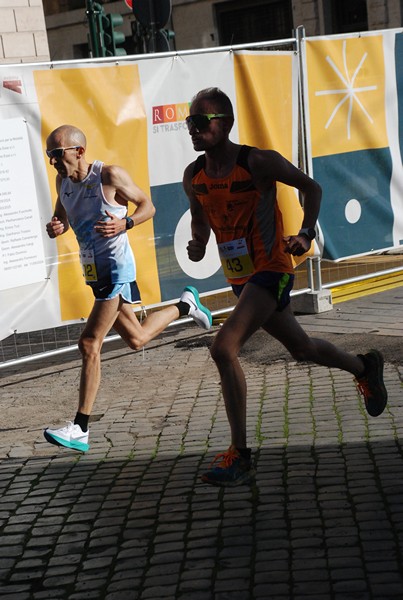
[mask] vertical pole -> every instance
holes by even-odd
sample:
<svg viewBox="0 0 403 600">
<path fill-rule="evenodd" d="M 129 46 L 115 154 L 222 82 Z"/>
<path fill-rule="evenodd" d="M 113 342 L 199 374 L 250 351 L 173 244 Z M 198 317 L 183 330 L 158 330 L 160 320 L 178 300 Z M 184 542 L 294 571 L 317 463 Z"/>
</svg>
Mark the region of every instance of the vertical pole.
<svg viewBox="0 0 403 600">
<path fill-rule="evenodd" d="M 150 16 L 150 35 L 149 52 L 151 53 L 155 53 L 156 51 L 156 28 L 155 13 L 154 0 L 148 0 L 149 4 Z"/>
<path fill-rule="evenodd" d="M 312 292 L 316 291 L 315 290 L 314 278 L 313 273 L 313 262 L 311 257 L 308 257 L 306 263 L 307 261 L 307 274 L 308 286 Z"/>
<path fill-rule="evenodd" d="M 299 83 L 298 88 L 299 106 L 300 124 L 299 122 L 300 129 L 301 169 L 312 177 L 311 161 L 308 155 L 308 151 L 307 132 L 308 128 L 304 90 L 304 63 L 302 53 L 302 42 L 305 38 L 305 27 L 299 26 L 296 32 L 297 47 L 299 68 L 298 69 L 298 79 Z M 321 265 L 321 256 L 315 256 L 307 259 L 308 265 L 308 285 L 314 293 L 322 290 Z M 313 268 L 314 264 L 315 270 Z"/>
<path fill-rule="evenodd" d="M 303 87 L 303 75 L 304 71 L 303 67 L 302 50 L 302 41 L 305 36 L 305 30 L 303 26 L 299 26 L 296 31 L 296 37 L 298 60 L 298 90 L 299 108 L 300 142 L 300 150 L 301 162 L 300 167 L 305 173 L 309 174 L 309 170 L 307 156 L 306 126 L 305 101 Z"/>
<path fill-rule="evenodd" d="M 99 51 L 98 38 L 97 27 L 95 17 L 95 13 L 92 0 L 86 0 L 86 14 L 88 22 L 89 30 L 89 42 L 90 50 L 92 57 L 96 57 L 100 56 Z"/>
<path fill-rule="evenodd" d="M 322 291 L 322 287 L 321 266 L 321 260 L 319 256 L 316 256 L 312 259 L 315 263 L 315 291 Z"/>
</svg>

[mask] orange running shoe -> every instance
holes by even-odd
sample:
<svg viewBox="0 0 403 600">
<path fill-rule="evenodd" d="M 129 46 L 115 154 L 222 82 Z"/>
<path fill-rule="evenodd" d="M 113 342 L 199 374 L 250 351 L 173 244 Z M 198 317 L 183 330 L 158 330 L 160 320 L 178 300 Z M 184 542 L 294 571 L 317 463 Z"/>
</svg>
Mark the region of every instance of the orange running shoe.
<svg viewBox="0 0 403 600">
<path fill-rule="evenodd" d="M 383 377 L 383 371 L 384 361 L 380 352 L 376 350 L 372 350 L 364 355 L 357 355 L 363 360 L 365 368 L 364 374 L 359 379 L 358 376 L 355 380 L 358 390 L 364 398 L 366 409 L 370 416 L 376 417 L 382 414 L 387 404 L 387 391 L 384 384 Z"/>
<path fill-rule="evenodd" d="M 210 466 L 209 470 L 201 476 L 203 482 L 218 486 L 224 486 L 231 487 L 249 483 L 254 476 L 255 472 L 252 466 L 251 457 L 251 450 L 247 448 L 248 458 L 243 457 L 235 446 L 231 445 L 227 451 L 216 455 Z"/>
</svg>

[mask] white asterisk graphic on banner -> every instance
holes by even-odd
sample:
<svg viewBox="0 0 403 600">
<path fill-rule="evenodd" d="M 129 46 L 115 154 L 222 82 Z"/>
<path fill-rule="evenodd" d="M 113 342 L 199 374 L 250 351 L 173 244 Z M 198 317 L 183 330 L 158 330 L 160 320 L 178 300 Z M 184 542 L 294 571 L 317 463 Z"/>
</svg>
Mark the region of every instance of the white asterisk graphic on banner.
<svg viewBox="0 0 403 600">
<path fill-rule="evenodd" d="M 371 86 L 355 87 L 355 82 L 364 63 L 367 57 L 368 53 L 364 53 L 351 78 L 350 79 L 347 62 L 347 42 L 346 39 L 343 43 L 342 56 L 343 56 L 344 76 L 329 55 L 326 59 L 345 87 L 341 89 L 331 89 L 314 92 L 316 96 L 331 95 L 341 95 L 343 96 L 332 112 L 324 128 L 328 129 L 334 118 L 341 107 L 348 101 L 347 134 L 349 140 L 351 136 L 351 124 L 354 100 L 358 105 L 371 124 L 374 121 L 367 111 L 360 100 L 357 95 L 359 93 L 373 91 L 377 89 L 376 85 Z"/>
</svg>

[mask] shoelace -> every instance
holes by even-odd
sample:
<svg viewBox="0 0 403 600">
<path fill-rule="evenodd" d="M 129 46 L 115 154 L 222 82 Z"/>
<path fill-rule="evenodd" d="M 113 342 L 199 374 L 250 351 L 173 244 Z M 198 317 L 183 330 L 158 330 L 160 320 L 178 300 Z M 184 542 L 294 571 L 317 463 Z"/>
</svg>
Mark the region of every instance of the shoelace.
<svg viewBox="0 0 403 600">
<path fill-rule="evenodd" d="M 366 400 L 369 395 L 370 395 L 370 390 L 368 382 L 365 379 L 364 381 L 360 381 L 356 380 L 356 385 L 359 392 Z"/>
<path fill-rule="evenodd" d="M 71 430 L 74 426 L 74 422 L 70 421 L 66 421 L 67 425 L 60 429 L 64 430 L 68 430 L 67 431 Z"/>
<path fill-rule="evenodd" d="M 217 462 L 222 459 L 217 466 L 221 468 L 229 468 L 235 460 L 239 459 L 239 455 L 234 449 L 230 449 L 225 452 L 217 454 L 209 466 L 211 467 Z"/>
</svg>

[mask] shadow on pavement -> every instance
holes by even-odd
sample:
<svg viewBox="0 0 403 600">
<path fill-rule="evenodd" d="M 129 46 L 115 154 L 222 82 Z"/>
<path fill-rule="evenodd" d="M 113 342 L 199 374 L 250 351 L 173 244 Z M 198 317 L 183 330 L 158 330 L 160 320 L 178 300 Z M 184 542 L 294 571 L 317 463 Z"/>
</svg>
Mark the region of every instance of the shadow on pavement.
<svg viewBox="0 0 403 600">
<path fill-rule="evenodd" d="M 199 477 L 210 461 L 213 455 L 173 454 L 98 461 L 90 456 L 59 451 L 51 458 L 9 459 L 0 468 L 1 502 L 0 506 L 1 532 L 0 561 L 1 596 L 3 600 L 60 599 L 151 600 L 172 599 L 201 600 L 239 600 L 342 599 L 385 600 L 403 597 L 403 468 L 402 449 L 398 441 L 380 440 L 375 442 L 332 445 L 263 447 L 255 453 L 257 476 L 254 485 L 223 490 L 200 483 Z"/>
</svg>

